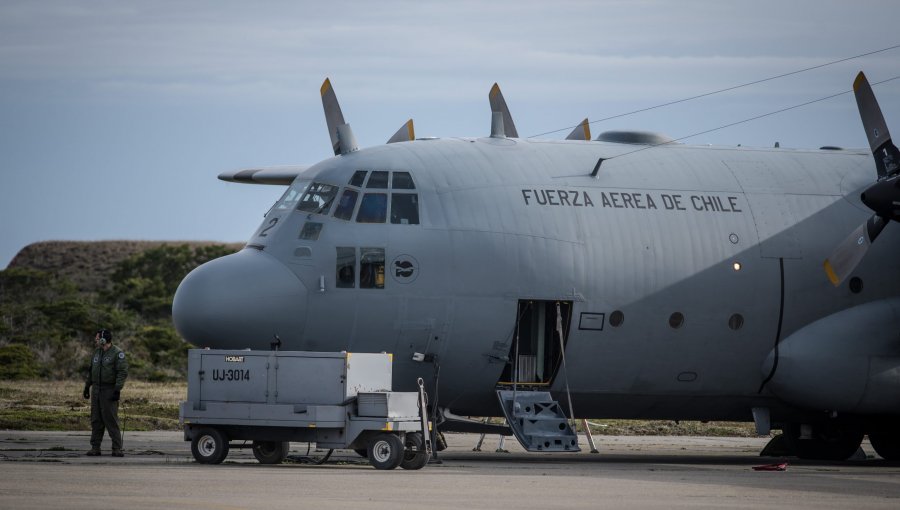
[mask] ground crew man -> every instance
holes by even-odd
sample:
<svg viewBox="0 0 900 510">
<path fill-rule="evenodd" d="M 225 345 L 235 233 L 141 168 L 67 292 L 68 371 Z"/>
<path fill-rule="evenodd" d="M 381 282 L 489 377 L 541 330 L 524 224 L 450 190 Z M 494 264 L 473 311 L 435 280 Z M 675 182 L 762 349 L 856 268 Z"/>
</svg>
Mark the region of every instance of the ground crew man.
<svg viewBox="0 0 900 510">
<path fill-rule="evenodd" d="M 85 454 L 92 457 L 101 455 L 100 447 L 104 432 L 108 431 L 112 444 L 112 456 L 122 457 L 122 438 L 118 416 L 118 406 L 121 392 L 128 374 L 128 364 L 125 353 L 112 343 L 112 335 L 109 330 L 101 329 L 95 335 L 95 348 L 91 360 L 91 366 L 85 381 L 83 397 L 91 400 L 91 449 Z"/>
</svg>

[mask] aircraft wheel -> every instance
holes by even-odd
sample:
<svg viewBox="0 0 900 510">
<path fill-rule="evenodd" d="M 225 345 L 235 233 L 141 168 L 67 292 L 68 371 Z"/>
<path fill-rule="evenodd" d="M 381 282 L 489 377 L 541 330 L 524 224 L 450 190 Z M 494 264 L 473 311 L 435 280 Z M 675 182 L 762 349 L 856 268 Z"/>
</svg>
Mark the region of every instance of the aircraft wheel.
<svg viewBox="0 0 900 510">
<path fill-rule="evenodd" d="M 219 464 L 225 460 L 229 450 L 228 440 L 224 433 L 215 428 L 207 427 L 197 430 L 193 436 L 191 443 L 191 448 L 192 454 L 197 462 L 205 464 Z"/>
<path fill-rule="evenodd" d="M 425 440 L 420 432 L 406 433 L 405 448 L 402 460 L 400 464 L 401 468 L 409 470 L 417 470 L 422 468 L 427 464 L 429 457 L 425 447 Z"/>
<path fill-rule="evenodd" d="M 891 422 L 879 423 L 868 433 L 870 442 L 877 454 L 886 460 L 893 461 L 900 460 L 900 422 L 892 421 Z"/>
<path fill-rule="evenodd" d="M 397 435 L 389 433 L 379 433 L 372 438 L 368 445 L 367 455 L 370 463 L 377 469 L 387 470 L 394 469 L 403 461 L 404 447 L 403 443 Z"/>
<path fill-rule="evenodd" d="M 831 421 L 824 423 L 812 424 L 812 433 L 810 439 L 800 439 L 802 425 L 794 423 L 785 425 L 783 432 L 787 442 L 791 449 L 797 457 L 805 459 L 824 460 L 846 460 L 856 452 L 860 446 L 864 435 L 863 428 L 852 424 Z"/>
<path fill-rule="evenodd" d="M 290 447 L 290 442 L 264 441 L 253 441 L 252 446 L 252 451 L 255 458 L 262 464 L 280 464 L 286 457 Z"/>
</svg>

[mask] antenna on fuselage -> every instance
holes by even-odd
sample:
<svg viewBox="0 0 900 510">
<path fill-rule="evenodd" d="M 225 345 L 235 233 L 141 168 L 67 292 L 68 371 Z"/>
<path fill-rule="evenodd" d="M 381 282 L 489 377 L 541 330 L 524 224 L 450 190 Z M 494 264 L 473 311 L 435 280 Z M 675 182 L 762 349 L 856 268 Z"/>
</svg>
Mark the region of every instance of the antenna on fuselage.
<svg viewBox="0 0 900 510">
<path fill-rule="evenodd" d="M 358 150 L 358 144 L 350 126 L 345 121 L 335 93 L 328 78 L 326 78 L 321 87 L 320 91 L 327 125 L 333 149 L 335 155 L 341 155 Z"/>
<path fill-rule="evenodd" d="M 595 178 L 598 176 L 600 168 L 602 163 L 605 159 L 601 157 L 598 160 L 590 175 Z"/>
</svg>

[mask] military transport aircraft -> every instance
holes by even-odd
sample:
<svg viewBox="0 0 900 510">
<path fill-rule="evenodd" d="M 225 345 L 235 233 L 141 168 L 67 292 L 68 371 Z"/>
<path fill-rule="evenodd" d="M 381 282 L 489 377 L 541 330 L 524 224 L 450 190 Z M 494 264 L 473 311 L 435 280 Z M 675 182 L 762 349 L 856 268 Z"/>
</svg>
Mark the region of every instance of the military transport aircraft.
<svg viewBox="0 0 900 510">
<path fill-rule="evenodd" d="M 761 434 L 779 428 L 798 457 L 844 460 L 856 451 L 866 433 L 882 458 L 900 460 L 900 228 L 884 225 L 900 218 L 900 159 L 868 82 L 861 72 L 853 86 L 871 150 L 758 148 L 690 146 L 647 132 L 607 132 L 592 140 L 587 119 L 564 140 L 520 139 L 498 86 L 490 90 L 492 118 L 490 137 L 416 139 L 411 119 L 383 146 L 359 149 L 327 79 L 320 90 L 335 156 L 312 166 L 251 169 L 221 174 L 226 181 L 288 186 L 242 251 L 199 266 L 181 282 L 172 305 L 175 326 L 194 345 L 218 348 L 266 348 L 277 334 L 283 350 L 393 352 L 395 389 L 411 389 L 418 376 L 426 379 L 450 430 L 457 416 L 505 416 L 527 449 L 574 450 L 567 427 L 527 430 L 547 413 L 592 418 L 754 421 Z"/>
</svg>

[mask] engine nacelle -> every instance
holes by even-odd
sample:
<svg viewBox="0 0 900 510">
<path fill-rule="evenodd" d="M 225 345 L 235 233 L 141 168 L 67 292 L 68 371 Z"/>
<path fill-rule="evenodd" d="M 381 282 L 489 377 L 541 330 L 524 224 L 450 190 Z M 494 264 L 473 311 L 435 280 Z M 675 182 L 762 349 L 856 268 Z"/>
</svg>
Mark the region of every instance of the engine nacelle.
<svg viewBox="0 0 900 510">
<path fill-rule="evenodd" d="M 868 303 L 838 312 L 807 325 L 782 341 L 778 347 L 778 363 L 774 375 L 767 386 L 776 396 L 793 405 L 804 408 L 845 413 L 872 414 L 900 414 L 900 299 L 893 298 Z M 762 365 L 763 376 L 768 376 L 776 359 L 775 349 Z"/>
</svg>

